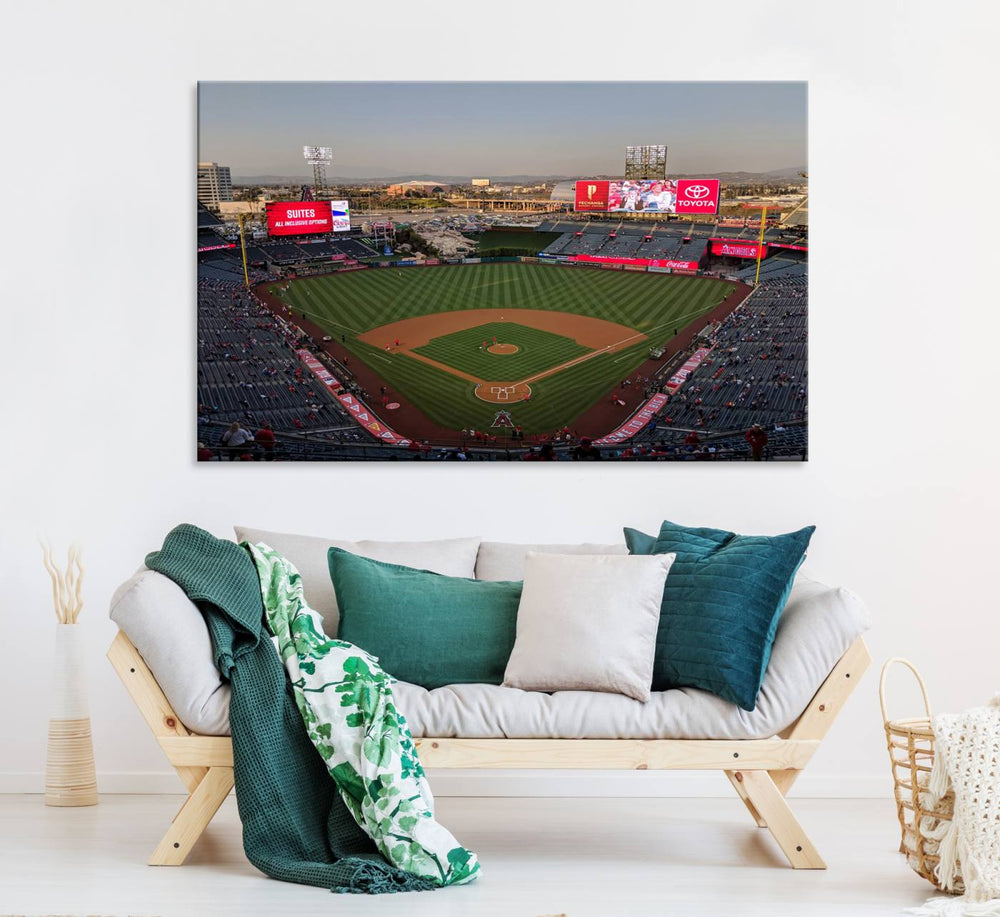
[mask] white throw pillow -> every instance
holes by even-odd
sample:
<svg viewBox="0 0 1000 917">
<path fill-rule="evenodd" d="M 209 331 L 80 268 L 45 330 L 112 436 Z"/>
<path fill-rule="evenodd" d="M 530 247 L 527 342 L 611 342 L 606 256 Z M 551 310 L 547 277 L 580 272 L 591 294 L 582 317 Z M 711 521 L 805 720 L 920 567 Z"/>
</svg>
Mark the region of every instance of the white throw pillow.
<svg viewBox="0 0 1000 917">
<path fill-rule="evenodd" d="M 650 697 L 656 636 L 665 581 L 675 555 L 559 555 L 531 552 L 526 555 L 523 589 L 518 611 L 515 642 L 505 673 L 504 686 L 534 691 L 578 690 L 621 693 L 645 703 Z"/>
<path fill-rule="evenodd" d="M 478 537 L 416 542 L 352 541 L 269 531 L 235 525 L 237 541 L 263 542 L 286 557 L 299 571 L 306 599 L 315 611 L 321 614 L 327 635 L 335 638 L 339 625 L 339 611 L 327 561 L 328 548 L 337 547 L 363 557 L 429 571 L 447 576 L 473 578 L 480 541 Z"/>
</svg>

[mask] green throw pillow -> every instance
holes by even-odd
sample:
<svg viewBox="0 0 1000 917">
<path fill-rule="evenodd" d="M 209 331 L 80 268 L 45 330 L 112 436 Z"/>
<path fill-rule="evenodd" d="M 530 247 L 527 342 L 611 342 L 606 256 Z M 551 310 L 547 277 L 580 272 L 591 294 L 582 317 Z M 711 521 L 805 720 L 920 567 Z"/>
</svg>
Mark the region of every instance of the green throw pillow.
<svg viewBox="0 0 1000 917">
<path fill-rule="evenodd" d="M 655 692 L 681 686 L 704 689 L 747 710 L 753 710 L 769 659 L 779 619 L 815 527 L 810 526 L 789 534 L 774 536 L 746 536 L 710 528 L 689 528 L 665 521 L 656 537 L 626 527 L 625 540 L 631 554 L 676 553 L 676 559 L 666 580 L 657 635 L 652 687 Z"/>
<path fill-rule="evenodd" d="M 385 670 L 398 679 L 430 689 L 458 683 L 501 684 L 515 638 L 517 613 L 522 587 L 522 582 L 486 581 L 447 576 L 365 558 L 337 548 L 329 548 L 328 563 L 340 613 L 338 636 L 377 657 Z"/>
</svg>

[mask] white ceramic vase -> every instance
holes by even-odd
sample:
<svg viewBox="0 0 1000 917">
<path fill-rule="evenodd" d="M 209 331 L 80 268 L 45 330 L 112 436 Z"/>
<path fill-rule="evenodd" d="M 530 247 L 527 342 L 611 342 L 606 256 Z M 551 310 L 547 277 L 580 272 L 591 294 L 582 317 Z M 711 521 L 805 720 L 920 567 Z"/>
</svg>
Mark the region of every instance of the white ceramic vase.
<svg viewBox="0 0 1000 917">
<path fill-rule="evenodd" d="M 78 624 L 57 624 L 54 658 L 52 668 L 52 693 L 47 752 L 45 803 L 51 806 L 86 806 L 98 804 L 98 794 L 87 695 L 82 637 Z"/>
</svg>

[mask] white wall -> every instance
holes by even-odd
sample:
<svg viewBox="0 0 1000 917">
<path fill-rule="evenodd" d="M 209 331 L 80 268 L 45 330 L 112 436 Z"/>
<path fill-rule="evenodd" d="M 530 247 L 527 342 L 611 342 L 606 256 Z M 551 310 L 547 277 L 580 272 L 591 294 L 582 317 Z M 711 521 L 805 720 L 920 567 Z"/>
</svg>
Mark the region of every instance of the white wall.
<svg viewBox="0 0 1000 917">
<path fill-rule="evenodd" d="M 409 53 L 411 14 L 468 35 L 496 7 L 418 7 L 395 15 L 387 5 L 133 3 L 102 1 L 92 4 L 23 4 L 7 15 L 10 35 L 2 60 L 7 138 L 0 147 L 3 276 L 2 373 L 3 472 L 0 489 L 0 605 L 3 624 L 0 789 L 41 788 L 53 615 L 35 534 L 85 543 L 88 574 L 84 615 L 97 760 L 105 789 L 179 787 L 150 778 L 167 768 L 102 653 L 115 632 L 105 616 L 109 595 L 174 523 L 190 520 L 224 536 L 233 522 L 349 537 L 431 537 L 473 533 L 508 540 L 614 539 L 624 523 L 652 530 L 662 518 L 771 534 L 816 522 L 810 565 L 814 576 L 851 586 L 869 602 L 876 622 L 869 641 L 876 660 L 902 653 L 922 665 L 938 708 L 955 709 L 981 702 L 996 690 L 1000 624 L 993 592 L 998 508 L 995 346 L 999 333 L 996 256 L 989 250 L 998 212 L 990 34 L 982 5 L 916 3 L 839 3 L 827 12 L 783 3 L 713 3 L 710 14 L 685 11 L 679 24 L 664 9 L 669 41 L 612 43 L 596 75 L 621 79 L 809 79 L 811 84 L 811 461 L 806 465 L 584 467 L 197 465 L 193 462 L 195 349 L 192 252 L 197 79 L 474 78 L 587 78 L 586 49 L 608 38 L 583 6 L 552 17 L 526 3 L 513 18 L 565 51 L 539 53 L 533 40 L 495 46 L 481 69 L 471 43 L 435 39 L 439 53 Z M 863 683 L 802 784 L 805 791 L 850 794 L 888 790 L 874 672 Z M 626 793 L 682 786 L 650 774 L 571 785 Z M 338 39 L 365 27 L 379 36 L 374 42 Z M 650 136 L 671 136 L 652 111 Z M 685 784 L 706 791 L 723 783 L 713 778 Z"/>
</svg>

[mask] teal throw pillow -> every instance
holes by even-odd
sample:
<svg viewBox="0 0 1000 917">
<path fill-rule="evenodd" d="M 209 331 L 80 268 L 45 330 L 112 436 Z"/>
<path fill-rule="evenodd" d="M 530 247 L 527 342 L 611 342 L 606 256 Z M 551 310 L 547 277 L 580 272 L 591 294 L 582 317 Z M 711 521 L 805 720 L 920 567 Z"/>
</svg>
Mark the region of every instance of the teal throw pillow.
<svg viewBox="0 0 1000 917">
<path fill-rule="evenodd" d="M 329 548 L 328 563 L 340 613 L 338 637 L 377 657 L 384 670 L 398 679 L 430 689 L 458 683 L 501 684 L 516 635 L 516 621 L 522 582 L 486 581 L 447 576 L 365 558 L 337 548 Z"/>
<path fill-rule="evenodd" d="M 623 531 L 630 554 L 676 553 L 676 559 L 666 580 L 657 635 L 652 688 L 656 691 L 679 687 L 701 688 L 747 710 L 753 711 L 768 662 L 778 623 L 815 526 L 779 536 L 747 536 L 710 528 L 691 528 L 664 521 L 657 537 L 628 528 Z"/>
</svg>

